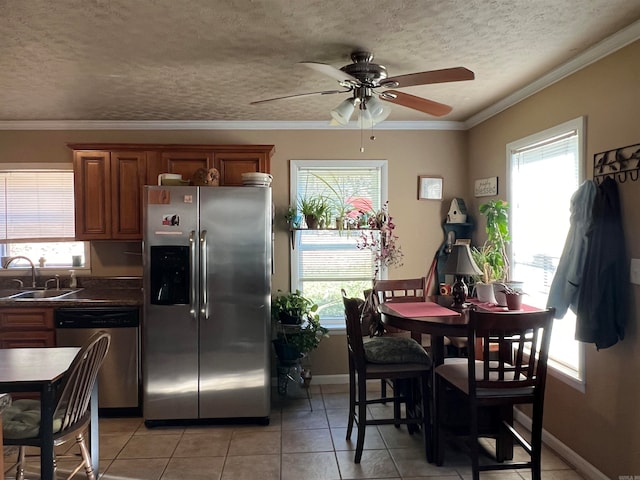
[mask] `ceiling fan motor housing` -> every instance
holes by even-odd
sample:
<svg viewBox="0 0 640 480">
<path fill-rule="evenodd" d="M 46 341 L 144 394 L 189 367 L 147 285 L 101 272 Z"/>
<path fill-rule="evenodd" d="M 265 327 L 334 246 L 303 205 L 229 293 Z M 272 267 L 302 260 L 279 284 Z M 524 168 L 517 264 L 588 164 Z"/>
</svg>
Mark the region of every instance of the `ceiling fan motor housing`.
<svg viewBox="0 0 640 480">
<path fill-rule="evenodd" d="M 370 62 L 373 58 L 373 54 L 366 52 L 354 52 L 351 57 L 354 62 L 341 68 L 341 70 L 359 80 L 362 85 L 371 88 L 376 88 L 380 86 L 380 81 L 387 78 L 387 71 L 386 67 Z"/>
</svg>

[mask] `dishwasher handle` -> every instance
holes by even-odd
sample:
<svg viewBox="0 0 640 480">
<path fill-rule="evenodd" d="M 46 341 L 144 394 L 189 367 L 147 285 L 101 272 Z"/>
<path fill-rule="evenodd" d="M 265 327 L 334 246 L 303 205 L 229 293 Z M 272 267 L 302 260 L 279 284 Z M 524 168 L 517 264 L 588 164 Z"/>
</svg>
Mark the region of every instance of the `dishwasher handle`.
<svg viewBox="0 0 640 480">
<path fill-rule="evenodd" d="M 69 308 L 55 310 L 54 315 L 55 324 L 56 328 L 129 328 L 138 327 L 140 322 L 139 317 L 139 310 L 136 308 L 112 308 L 78 309 Z"/>
</svg>

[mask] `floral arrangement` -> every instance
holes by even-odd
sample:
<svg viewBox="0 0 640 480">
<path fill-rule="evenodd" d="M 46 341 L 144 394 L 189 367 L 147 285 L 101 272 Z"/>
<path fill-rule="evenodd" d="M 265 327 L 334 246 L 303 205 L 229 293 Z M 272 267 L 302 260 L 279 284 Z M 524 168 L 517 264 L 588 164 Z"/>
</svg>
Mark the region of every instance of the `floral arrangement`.
<svg viewBox="0 0 640 480">
<path fill-rule="evenodd" d="M 376 264 L 376 269 L 374 275 L 374 282 L 377 277 L 380 270 L 392 266 L 402 266 L 403 254 L 400 247 L 397 242 L 398 238 L 393 232 L 395 228 L 393 220 L 388 211 L 388 200 L 382 207 L 382 208 L 368 217 L 368 222 L 370 230 L 362 231 L 357 241 L 357 248 L 361 250 L 368 249 L 374 254 L 374 260 Z"/>
</svg>

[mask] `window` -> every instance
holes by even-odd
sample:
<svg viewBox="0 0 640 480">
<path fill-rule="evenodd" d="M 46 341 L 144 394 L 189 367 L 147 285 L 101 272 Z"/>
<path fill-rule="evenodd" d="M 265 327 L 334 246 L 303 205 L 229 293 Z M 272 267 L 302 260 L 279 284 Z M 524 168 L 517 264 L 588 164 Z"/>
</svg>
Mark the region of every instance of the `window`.
<svg viewBox="0 0 640 480">
<path fill-rule="evenodd" d="M 528 294 L 526 302 L 534 306 L 544 308 L 569 228 L 570 198 L 584 179 L 583 161 L 583 119 L 579 118 L 540 133 L 509 144 L 507 148 L 511 213 L 512 253 L 512 279 L 525 281 L 524 290 Z M 582 345 L 574 339 L 576 315 L 569 311 L 563 319 L 556 319 L 554 323 L 549 360 L 552 372 L 559 373 L 583 391 L 583 356 Z"/>
<path fill-rule="evenodd" d="M 77 267 L 77 259 L 74 266 L 73 256 L 87 258 L 85 242 L 75 242 L 73 170 L 35 169 L 33 170 L 13 170 L 0 172 L 0 256 L 7 257 L 19 255 L 29 257 L 34 264 L 57 268 Z M 25 260 L 16 260 L 12 267 L 29 265 Z"/>
<path fill-rule="evenodd" d="M 344 288 L 350 296 L 363 296 L 363 291 L 371 287 L 374 269 L 373 259 L 370 251 L 356 249 L 359 230 L 341 230 L 330 224 L 328 229 L 297 231 L 291 251 L 291 291 L 298 289 L 318 304 L 322 324 L 330 328 L 344 328 L 344 312 L 340 290 Z M 314 161 L 292 160 L 290 164 L 290 203 L 295 204 L 302 198 L 312 195 L 325 196 L 330 202 L 347 203 L 355 209 L 349 216 L 353 217 L 361 210 L 378 210 L 386 199 L 387 185 L 387 161 Z"/>
</svg>

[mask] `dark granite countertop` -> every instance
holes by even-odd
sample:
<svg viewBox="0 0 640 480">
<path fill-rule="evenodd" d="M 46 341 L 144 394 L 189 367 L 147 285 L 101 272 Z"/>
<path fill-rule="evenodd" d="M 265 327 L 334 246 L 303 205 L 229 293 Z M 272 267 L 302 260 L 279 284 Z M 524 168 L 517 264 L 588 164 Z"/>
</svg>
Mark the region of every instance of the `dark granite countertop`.
<svg viewBox="0 0 640 480">
<path fill-rule="evenodd" d="M 14 299 L 9 296 L 29 289 L 25 288 L 18 289 L 13 286 L 0 284 L 0 307 L 79 307 L 102 306 L 141 306 L 143 302 L 142 280 L 136 277 L 116 278 L 100 278 L 78 277 L 78 289 L 71 293 L 58 298 Z M 67 283 L 61 278 L 61 288 L 69 288 Z"/>
</svg>

